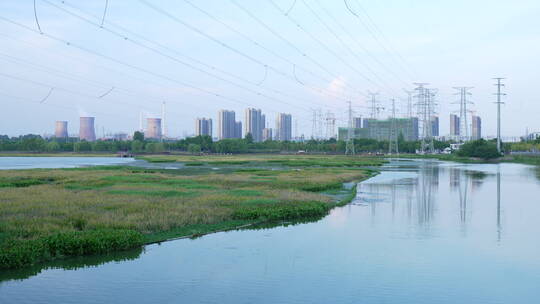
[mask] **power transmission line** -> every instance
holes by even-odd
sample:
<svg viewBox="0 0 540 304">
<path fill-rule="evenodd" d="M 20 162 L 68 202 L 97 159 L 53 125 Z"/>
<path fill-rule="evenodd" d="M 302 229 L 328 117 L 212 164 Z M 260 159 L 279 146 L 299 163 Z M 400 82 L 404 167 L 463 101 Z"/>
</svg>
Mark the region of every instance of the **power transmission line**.
<svg viewBox="0 0 540 304">
<path fill-rule="evenodd" d="M 349 36 L 352 41 L 354 41 L 357 46 L 367 55 L 374 61 L 386 70 L 390 74 L 395 77 L 395 79 L 399 81 L 403 84 L 407 84 L 407 82 L 402 79 L 399 75 L 391 69 L 374 55 L 367 49 L 363 45 L 355 35 L 351 34 L 349 30 L 344 26 L 339 21 L 335 16 L 331 14 L 329 10 L 322 5 L 319 0 L 315 0 L 315 2 L 325 13 L 328 17 L 334 21 L 343 32 Z"/>
<path fill-rule="evenodd" d="M 329 53 L 333 56 L 340 62 L 357 74 L 362 78 L 374 85 L 380 87 L 380 86 L 371 79 L 363 74 L 362 72 L 357 69 L 352 65 L 344 60 L 343 57 L 338 54 L 331 48 L 310 32 L 303 26 L 297 21 L 289 15 L 285 15 L 282 9 L 272 0 L 268 0 L 276 10 L 282 14 L 291 22 L 304 33 L 318 44 Z"/>
</svg>

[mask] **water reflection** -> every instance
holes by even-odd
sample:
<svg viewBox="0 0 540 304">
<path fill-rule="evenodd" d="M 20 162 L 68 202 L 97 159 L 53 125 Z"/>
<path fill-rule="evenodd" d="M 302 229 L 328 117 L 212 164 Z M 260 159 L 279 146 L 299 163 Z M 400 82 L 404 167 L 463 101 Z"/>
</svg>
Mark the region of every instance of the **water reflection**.
<svg viewBox="0 0 540 304">
<path fill-rule="evenodd" d="M 422 226 L 428 226 L 434 215 L 434 207 L 435 201 L 434 196 L 434 192 L 438 188 L 439 174 L 438 166 L 432 162 L 425 161 L 420 168 L 420 179 L 417 185 L 417 215 L 418 223 Z"/>
<path fill-rule="evenodd" d="M 370 208 L 372 226 L 385 219 L 387 214 L 391 222 L 399 222 L 401 216 L 405 218 L 409 226 L 422 233 L 417 236 L 423 237 L 432 229 L 432 222 L 440 222 L 436 217 L 440 215 L 443 221 L 451 220 L 461 233 L 462 238 L 467 236 L 467 231 L 470 226 L 474 209 L 483 209 L 488 207 L 484 204 L 478 207 L 470 205 L 473 200 L 480 202 L 493 200 L 496 194 L 497 203 L 496 207 L 497 217 L 497 239 L 500 240 L 502 228 L 501 217 L 501 173 L 499 164 L 496 175 L 493 166 L 487 167 L 458 164 L 442 166 L 440 162 L 425 160 L 416 163 L 415 171 L 410 169 L 413 167 L 407 167 L 408 172 L 414 172 L 416 176 L 401 176 L 402 170 L 397 175 L 394 167 L 388 172 L 384 172 L 376 178 L 360 185 L 360 196 L 359 200 Z M 481 189 L 488 179 L 495 183 L 486 189 L 487 191 Z M 448 188 L 442 186 L 440 181 L 444 181 Z M 439 207 L 443 209 L 444 213 L 440 212 Z M 438 205 L 441 200 L 442 206 Z"/>
<path fill-rule="evenodd" d="M 502 230 L 501 221 L 501 180 L 500 165 L 498 165 L 497 168 L 497 239 L 500 243 L 501 239 L 501 234 Z"/>
<path fill-rule="evenodd" d="M 0 284 L 5 281 L 16 280 L 23 280 L 37 275 L 43 271 L 51 269 L 56 269 L 71 270 L 82 269 L 91 267 L 95 267 L 109 263 L 116 262 L 123 262 L 137 259 L 142 254 L 143 250 L 142 248 L 138 248 L 132 250 L 119 252 L 103 255 L 80 257 L 54 261 L 42 264 L 32 266 L 27 268 L 12 270 L 2 270 L 0 273 Z"/>
</svg>

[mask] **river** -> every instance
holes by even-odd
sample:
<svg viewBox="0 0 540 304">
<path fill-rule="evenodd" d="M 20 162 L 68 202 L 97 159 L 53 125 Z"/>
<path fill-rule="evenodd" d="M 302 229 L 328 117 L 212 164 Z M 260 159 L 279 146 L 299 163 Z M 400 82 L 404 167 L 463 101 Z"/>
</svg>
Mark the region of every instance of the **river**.
<svg viewBox="0 0 540 304">
<path fill-rule="evenodd" d="M 349 205 L 335 209 L 325 218 L 316 222 L 255 230 L 245 230 L 217 233 L 194 239 L 185 239 L 147 246 L 142 250 L 110 256 L 84 258 L 51 264 L 47 267 L 7 272 L 0 276 L 0 303 L 412 303 L 533 303 L 538 301 L 540 278 L 540 171 L 534 167 L 518 164 L 463 164 L 425 160 L 392 160 L 377 176 L 359 184 L 357 198 Z"/>
</svg>

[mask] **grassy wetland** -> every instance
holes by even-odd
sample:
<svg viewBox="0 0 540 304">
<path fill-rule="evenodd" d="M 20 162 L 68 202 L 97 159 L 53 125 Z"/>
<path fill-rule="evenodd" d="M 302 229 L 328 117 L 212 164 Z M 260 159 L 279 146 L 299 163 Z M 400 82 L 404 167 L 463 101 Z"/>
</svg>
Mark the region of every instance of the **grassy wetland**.
<svg viewBox="0 0 540 304">
<path fill-rule="evenodd" d="M 195 236 L 216 231 L 231 229 L 255 223 L 274 222 L 323 217 L 331 208 L 351 201 L 356 188 L 344 189 L 344 183 L 366 179 L 376 172 L 363 167 L 380 165 L 384 160 L 358 157 L 330 156 L 256 156 L 159 156 L 145 157 L 152 162 L 180 162 L 186 165 L 185 169 L 170 170 L 120 166 L 102 166 L 73 169 L 0 170 L 0 268 L 17 268 L 66 257 L 106 253 L 140 247 L 144 244 L 162 241 L 176 237 Z"/>
</svg>

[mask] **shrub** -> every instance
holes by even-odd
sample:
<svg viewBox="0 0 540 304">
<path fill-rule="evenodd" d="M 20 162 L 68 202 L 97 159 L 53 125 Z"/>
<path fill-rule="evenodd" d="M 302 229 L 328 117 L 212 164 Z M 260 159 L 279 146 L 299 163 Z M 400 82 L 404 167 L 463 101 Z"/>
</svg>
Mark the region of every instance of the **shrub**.
<svg viewBox="0 0 540 304">
<path fill-rule="evenodd" d="M 468 157 L 475 157 L 485 159 L 493 159 L 501 156 L 497 150 L 496 144 L 480 139 L 481 140 L 471 141 L 464 144 L 461 147 L 457 152 L 457 156 Z"/>
<path fill-rule="evenodd" d="M 45 261 L 52 260 L 64 257 L 106 253 L 134 248 L 143 245 L 143 236 L 138 232 L 131 230 L 93 230 L 91 231 L 83 231 L 59 233 L 45 237 L 31 240 L 12 240 L 4 242 L 0 247 L 0 268 L 18 268 Z"/>
</svg>

